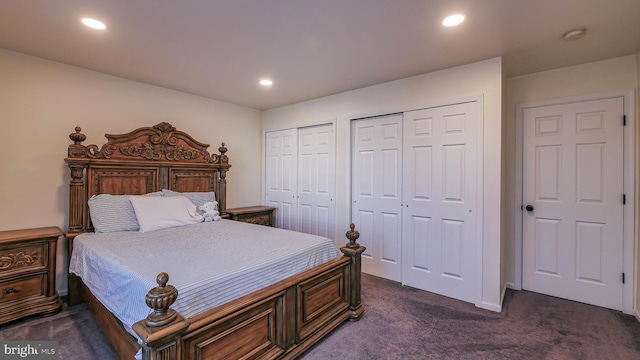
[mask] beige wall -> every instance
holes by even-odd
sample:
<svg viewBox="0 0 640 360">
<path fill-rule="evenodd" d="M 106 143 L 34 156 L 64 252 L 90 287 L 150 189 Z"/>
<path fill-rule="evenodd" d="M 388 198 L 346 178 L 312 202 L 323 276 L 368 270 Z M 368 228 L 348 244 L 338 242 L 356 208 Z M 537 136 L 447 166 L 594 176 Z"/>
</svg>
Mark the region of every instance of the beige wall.
<svg viewBox="0 0 640 360">
<path fill-rule="evenodd" d="M 336 234 L 343 234 L 350 220 L 350 120 L 359 117 L 385 114 L 454 101 L 463 98 L 483 96 L 483 137 L 484 166 L 483 173 L 484 188 L 482 248 L 482 288 L 478 293 L 478 306 L 496 310 L 501 309 L 501 241 L 500 204 L 492 199 L 500 199 L 502 135 L 502 58 L 495 58 L 489 60 L 382 84 L 266 111 L 262 114 L 264 131 L 297 127 L 330 121 L 335 123 L 336 135 Z M 343 243 L 343 238 L 335 240 Z"/>
<path fill-rule="evenodd" d="M 501 191 L 501 219 L 505 219 L 510 208 L 508 207 L 509 203 L 507 199 L 508 195 L 506 191 L 506 185 L 509 181 L 509 174 L 508 153 L 505 149 L 504 144 L 508 143 L 507 134 L 507 80 L 505 67 L 503 67 L 502 90 L 502 139 L 503 148 L 501 156 L 502 171 L 501 176 L 502 184 Z M 502 297 L 503 297 L 507 287 L 507 267 L 504 265 L 508 263 L 509 252 L 507 252 L 509 239 L 511 239 L 508 232 L 509 227 L 507 222 L 501 220 L 501 252 L 500 256 L 501 262 L 501 275 L 500 284 L 503 292 Z"/>
<path fill-rule="evenodd" d="M 640 259 L 640 241 L 638 237 L 640 222 L 639 220 L 640 216 L 636 216 L 635 229 L 635 246 L 636 251 L 635 256 L 635 270 L 636 276 L 634 306 L 635 315 L 638 320 L 640 320 L 640 265 L 639 267 Z M 637 77 L 636 94 L 636 125 L 639 118 L 640 120 L 640 91 L 638 91 L 638 84 L 640 84 L 640 50 L 636 55 L 636 73 Z M 640 178 L 640 166 L 636 166 L 636 171 L 635 175 L 636 181 L 636 210 L 635 208 L 636 214 L 640 214 L 640 183 L 636 180 Z M 636 126 L 636 144 L 640 144 L 640 126 Z M 640 146 L 636 145 L 636 163 L 637 165 L 640 158 Z"/>
<path fill-rule="evenodd" d="M 259 204 L 261 200 L 261 183 L 259 178 L 262 148 L 261 116 L 259 111 L 86 70 L 0 49 L 0 113 L 1 121 L 0 142 L 1 146 L 0 167 L 1 180 L 0 193 L 0 230 L 5 230 L 46 226 L 59 226 L 65 230 L 67 224 L 69 172 L 63 160 L 70 142 L 68 136 L 78 124 L 87 136 L 86 144 L 104 144 L 104 133 L 124 133 L 142 126 L 150 126 L 165 121 L 194 136 L 198 140 L 212 145 L 212 150 L 216 152 L 221 142 L 225 141 L 232 166 L 228 176 L 228 207 Z M 59 242 L 57 289 L 66 294 L 66 251 L 66 244 Z"/>
<path fill-rule="evenodd" d="M 515 233 L 516 215 L 521 204 L 516 202 L 516 182 L 516 149 L 516 105 L 533 102 L 562 98 L 631 90 L 637 88 L 638 80 L 636 68 L 639 66 L 635 55 L 631 55 L 587 64 L 509 78 L 507 88 L 507 120 L 505 149 L 506 161 L 506 172 L 504 188 L 506 197 L 505 206 L 506 233 L 509 239 L 506 244 L 507 278 L 507 283 L 512 286 L 515 282 L 516 270 L 514 265 L 515 261 Z"/>
</svg>

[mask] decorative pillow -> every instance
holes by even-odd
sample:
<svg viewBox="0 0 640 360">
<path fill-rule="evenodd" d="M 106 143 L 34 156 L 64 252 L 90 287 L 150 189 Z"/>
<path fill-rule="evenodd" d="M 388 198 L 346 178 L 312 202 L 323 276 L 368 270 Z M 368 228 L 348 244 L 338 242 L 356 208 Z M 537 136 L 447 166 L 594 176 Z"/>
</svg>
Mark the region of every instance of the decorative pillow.
<svg viewBox="0 0 640 360">
<path fill-rule="evenodd" d="M 102 194 L 92 196 L 88 201 L 92 223 L 95 231 L 101 233 L 120 231 L 138 231 L 139 227 L 133 207 L 129 199 L 130 195 L 119 195 Z"/>
<path fill-rule="evenodd" d="M 136 196 L 130 196 L 130 202 L 133 207 L 139 226 L 139 232 L 146 232 L 166 228 L 191 224 L 202 222 L 204 220 L 203 216 L 198 213 L 196 207 L 190 200 L 183 196 L 164 196 L 158 197 Z"/>
<path fill-rule="evenodd" d="M 163 196 L 163 192 L 161 190 L 159 191 L 153 192 L 142 195 L 140 196 Z M 132 196 L 130 195 L 124 195 L 127 196 Z"/>
<path fill-rule="evenodd" d="M 135 213 L 130 201 L 131 195 L 121 195 L 99 194 L 91 197 L 88 202 L 90 211 L 90 215 L 95 232 L 105 233 L 119 231 L 138 231 L 139 227 Z M 162 191 L 155 191 L 141 196 L 163 196 Z"/>
<path fill-rule="evenodd" d="M 173 196 L 183 196 L 190 200 L 194 205 L 198 208 L 203 205 L 207 202 L 214 202 L 216 201 L 214 192 L 177 192 L 172 190 L 164 189 L 162 191 L 162 195 L 166 197 Z"/>
</svg>

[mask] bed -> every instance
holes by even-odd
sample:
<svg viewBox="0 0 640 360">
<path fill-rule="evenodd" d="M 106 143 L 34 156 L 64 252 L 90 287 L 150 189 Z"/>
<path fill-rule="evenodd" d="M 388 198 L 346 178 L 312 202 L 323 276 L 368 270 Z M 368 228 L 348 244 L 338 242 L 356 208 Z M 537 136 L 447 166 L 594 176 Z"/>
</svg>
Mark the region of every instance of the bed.
<svg viewBox="0 0 640 360">
<path fill-rule="evenodd" d="M 187 286 L 171 283 L 171 272 L 160 271 L 153 280 L 150 272 L 144 274 L 145 280 L 133 290 L 117 287 L 111 289 L 137 298 L 147 291 L 144 301 L 149 307 L 147 316 L 128 326 L 109 310 L 116 301 L 106 306 L 97 299 L 104 294 L 93 293 L 80 277 L 69 273 L 69 305 L 86 302 L 116 353 L 123 359 L 132 359 L 138 352 L 145 359 L 281 359 L 296 358 L 345 321 L 358 321 L 364 312 L 360 297 L 361 255 L 365 249 L 356 242 L 359 235 L 352 224 L 346 235 L 349 240 L 337 256 L 329 256 L 329 261 L 307 264 L 306 269 L 269 282 L 265 285 L 208 309 L 195 312 L 192 308 L 184 317 L 181 313 L 191 301 Z M 81 144 L 87 139 L 78 126 L 69 137 L 72 141 L 65 161 L 72 172 L 69 187 L 69 230 L 66 234 L 71 259 L 75 240 L 78 250 L 84 241 L 98 235 L 91 220 L 89 202 L 93 196 L 152 196 L 168 191 L 184 194 L 208 193 L 215 197 L 222 220 L 215 223 L 201 223 L 184 226 L 199 234 L 206 228 L 215 228 L 217 232 L 239 234 L 234 244 L 246 244 L 233 251 L 249 256 L 256 252 L 266 252 L 247 240 L 263 235 L 254 235 L 252 231 L 274 231 L 275 241 L 282 241 L 283 237 L 293 236 L 295 241 L 303 242 L 304 234 L 282 234 L 276 229 L 226 220 L 226 175 L 231 167 L 224 142 L 218 149 L 219 153 L 209 153 L 208 146 L 165 122 L 151 127 L 138 128 L 126 134 L 106 135 L 107 141 L 103 146 Z M 128 251 L 139 255 L 126 261 L 150 263 L 152 258 L 159 258 L 158 268 L 172 269 L 171 250 L 152 242 L 148 245 L 132 242 L 139 232 L 125 232 L 126 240 L 119 247 L 131 246 Z M 160 234 L 169 229 L 145 233 L 161 239 Z M 175 278 L 179 283 L 184 274 L 174 268 Z M 99 275 L 107 277 L 108 266 Z M 165 235 L 178 239 L 184 235 Z M 187 299 L 180 303 L 182 293 Z M 139 289 L 146 283 L 149 289 Z"/>
</svg>

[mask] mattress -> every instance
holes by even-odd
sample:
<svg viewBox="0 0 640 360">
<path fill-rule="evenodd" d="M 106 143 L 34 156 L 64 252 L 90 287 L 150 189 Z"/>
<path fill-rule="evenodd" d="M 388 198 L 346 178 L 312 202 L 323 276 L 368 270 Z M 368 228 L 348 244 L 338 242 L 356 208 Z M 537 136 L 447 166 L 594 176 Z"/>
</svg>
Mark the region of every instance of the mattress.
<svg viewBox="0 0 640 360">
<path fill-rule="evenodd" d="M 338 257 L 339 253 L 331 239 L 302 233 L 228 220 L 213 221 L 143 233 L 130 231 L 106 233 L 91 233 L 78 236 L 75 240 L 69 271 L 80 277 L 99 301 L 120 320 L 130 333 L 134 323 L 146 317 L 152 310 L 145 305 L 145 294 L 156 285 L 156 276 L 163 271 L 169 273 L 169 283 L 177 288 L 179 295 L 173 308 L 186 318 L 223 304 Z"/>
</svg>

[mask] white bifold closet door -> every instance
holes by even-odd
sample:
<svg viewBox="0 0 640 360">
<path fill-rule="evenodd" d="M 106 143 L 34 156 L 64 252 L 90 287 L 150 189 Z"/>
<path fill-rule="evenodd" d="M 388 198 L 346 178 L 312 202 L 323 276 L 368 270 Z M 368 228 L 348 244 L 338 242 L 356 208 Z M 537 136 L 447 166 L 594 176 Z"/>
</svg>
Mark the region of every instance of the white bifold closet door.
<svg viewBox="0 0 640 360">
<path fill-rule="evenodd" d="M 335 180 L 335 143 L 332 126 L 327 124 L 319 126 L 307 127 L 298 129 L 298 231 L 333 238 L 333 192 Z"/>
<path fill-rule="evenodd" d="M 476 289 L 476 251 L 481 251 L 476 246 L 477 233 L 476 224 L 477 159 L 476 155 L 477 123 L 477 102 L 471 102 L 408 112 L 404 113 L 403 230 L 403 249 L 402 280 L 403 284 L 461 300 L 475 303 Z"/>
<path fill-rule="evenodd" d="M 288 129 L 286 130 L 274 131 L 266 133 L 266 147 L 265 151 L 266 165 L 266 182 L 265 184 L 266 204 L 276 208 L 275 227 L 297 231 L 297 198 L 298 194 L 297 181 L 298 149 L 298 142 L 297 129 Z"/>
<path fill-rule="evenodd" d="M 352 121 L 353 146 L 352 179 L 352 219 L 360 233 L 359 243 L 367 248 L 362 255 L 362 268 L 363 272 L 396 281 L 401 281 L 401 233 L 402 167 L 402 113 Z"/>
<path fill-rule="evenodd" d="M 477 245 L 477 205 L 476 195 L 478 190 L 477 157 L 478 106 L 476 101 L 352 121 L 352 218 L 361 234 L 359 242 L 368 248 L 362 256 L 363 272 L 401 282 L 406 285 L 466 301 L 475 303 L 477 278 L 476 274 Z"/>
<path fill-rule="evenodd" d="M 334 211 L 333 200 L 335 190 L 335 138 L 332 124 L 266 132 L 266 170 L 265 194 L 267 204 L 277 208 L 276 217 L 276 227 L 333 238 Z"/>
</svg>

